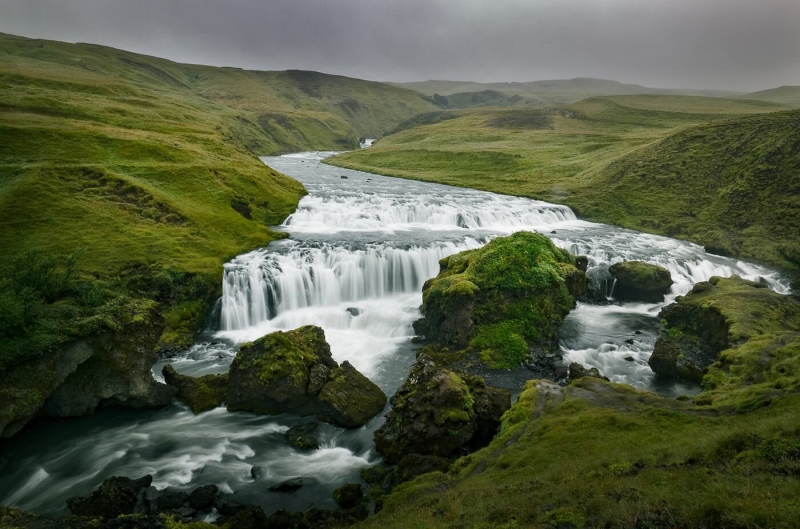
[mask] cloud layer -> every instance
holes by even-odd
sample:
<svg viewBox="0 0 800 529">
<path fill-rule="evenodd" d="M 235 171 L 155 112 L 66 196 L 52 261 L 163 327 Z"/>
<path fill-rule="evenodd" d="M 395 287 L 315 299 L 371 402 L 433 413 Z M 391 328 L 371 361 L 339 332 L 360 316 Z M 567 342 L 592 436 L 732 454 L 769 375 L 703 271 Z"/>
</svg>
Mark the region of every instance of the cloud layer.
<svg viewBox="0 0 800 529">
<path fill-rule="evenodd" d="M 749 91 L 787 84 L 800 85 L 800 4 L 797 0 L 263 0 L 0 0 L 0 31 L 27 36 L 104 44 L 185 62 L 246 67 L 256 69 L 305 69 L 385 81 L 436 79 L 484 81 L 522 81 L 590 76 L 662 87 L 710 88 Z"/>
</svg>

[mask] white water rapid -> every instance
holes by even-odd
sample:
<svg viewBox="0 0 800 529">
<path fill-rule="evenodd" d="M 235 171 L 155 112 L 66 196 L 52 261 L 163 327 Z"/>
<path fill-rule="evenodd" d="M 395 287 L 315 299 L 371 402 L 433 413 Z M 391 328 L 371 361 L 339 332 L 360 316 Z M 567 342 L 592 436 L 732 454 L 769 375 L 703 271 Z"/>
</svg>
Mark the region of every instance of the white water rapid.
<svg viewBox="0 0 800 529">
<path fill-rule="evenodd" d="M 327 166 L 320 161 L 331 153 L 303 153 L 263 159 L 272 167 L 301 181 L 310 192 L 282 227 L 291 238 L 235 258 L 225 266 L 222 297 L 216 309 L 216 326 L 197 344 L 178 357 L 162 361 L 153 368 L 157 375 L 166 362 L 188 375 L 226 372 L 239 344 L 271 332 L 315 323 L 323 328 L 337 362 L 348 360 L 391 395 L 403 380 L 414 357 L 412 322 L 418 318 L 422 283 L 437 274 L 439 258 L 482 245 L 494 237 L 525 229 L 543 232 L 566 250 L 589 257 L 591 279 L 611 292 L 607 267 L 617 261 L 635 259 L 666 266 L 675 281 L 667 303 L 713 275 L 738 275 L 766 283 L 777 292 L 789 292 L 787 285 L 776 272 L 750 263 L 708 254 L 695 244 L 578 220 L 569 208 L 526 199 L 374 175 Z M 257 416 L 218 409 L 195 416 L 178 401 L 161 411 L 104 410 L 95 415 L 69 421 L 35 424 L 7 443 L 0 455 L 0 503 L 44 514 L 63 514 L 67 497 L 90 492 L 111 475 L 139 476 L 151 472 L 157 487 L 172 486 L 185 490 L 212 482 L 242 501 L 261 505 L 269 513 L 279 507 L 301 511 L 310 505 L 332 508 L 331 491 L 343 483 L 357 481 L 359 470 L 380 460 L 373 451 L 372 434 L 384 419 L 377 417 L 362 429 L 344 430 L 323 424 L 323 446 L 314 452 L 298 452 L 283 440 L 283 431 L 304 420 L 294 416 Z M 657 315 L 663 304 L 619 303 L 596 305 L 580 303 L 563 324 L 560 340 L 567 359 L 596 367 L 614 380 L 669 394 L 695 391 L 681 386 L 658 387 L 647 362 L 659 329 Z M 289 496 L 268 492 L 268 486 L 295 476 L 313 477 L 316 482 Z M 250 475 L 255 465 L 264 472 L 259 480 Z"/>
</svg>

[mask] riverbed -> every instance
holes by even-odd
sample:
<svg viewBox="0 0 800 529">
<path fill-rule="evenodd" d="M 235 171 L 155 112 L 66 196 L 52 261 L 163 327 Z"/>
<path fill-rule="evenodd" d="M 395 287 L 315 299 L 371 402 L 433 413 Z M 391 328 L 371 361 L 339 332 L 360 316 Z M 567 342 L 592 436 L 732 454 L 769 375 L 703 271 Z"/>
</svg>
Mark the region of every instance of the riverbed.
<svg viewBox="0 0 800 529">
<path fill-rule="evenodd" d="M 226 372 L 239 344 L 273 332 L 315 323 L 323 328 L 337 362 L 347 360 L 391 395 L 404 380 L 414 357 L 412 322 L 418 319 L 423 281 L 438 274 L 438 259 L 462 250 L 480 247 L 493 238 L 522 230 L 539 231 L 570 252 L 589 257 L 589 274 L 594 286 L 610 295 L 610 303 L 580 303 L 563 324 L 560 337 L 565 359 L 597 367 L 612 380 L 672 396 L 699 391 L 697 387 L 659 384 L 646 363 L 661 327 L 657 315 L 662 307 L 710 276 L 740 275 L 788 294 L 788 283 L 776 272 L 754 264 L 706 253 L 700 245 L 579 220 L 569 208 L 544 202 L 434 184 L 379 176 L 325 165 L 322 160 L 331 154 L 318 152 L 263 158 L 268 165 L 301 181 L 310 193 L 280 228 L 291 237 L 237 257 L 224 266 L 223 295 L 216 306 L 210 327 L 197 344 L 177 357 L 161 361 L 152 369 L 157 379 L 166 362 L 188 376 Z M 153 485 L 189 490 L 212 482 L 241 501 L 262 506 L 268 514 L 277 509 L 334 508 L 330 493 L 343 483 L 358 481 L 360 469 L 381 462 L 372 442 L 372 433 L 384 420 L 379 415 L 361 429 L 346 430 L 323 424 L 321 449 L 302 453 L 285 442 L 282 434 L 292 425 L 309 420 L 290 415 L 266 416 L 228 412 L 222 407 L 196 416 L 178 401 L 159 411 L 109 409 L 78 419 L 34 423 L 4 445 L 0 457 L 0 503 L 45 515 L 63 515 L 67 497 L 88 494 L 110 475 L 154 475 Z M 608 267 L 615 262 L 636 259 L 669 268 L 675 283 L 663 304 L 615 303 Z M 292 494 L 269 492 L 269 486 L 297 476 L 310 477 L 315 481 Z"/>
</svg>

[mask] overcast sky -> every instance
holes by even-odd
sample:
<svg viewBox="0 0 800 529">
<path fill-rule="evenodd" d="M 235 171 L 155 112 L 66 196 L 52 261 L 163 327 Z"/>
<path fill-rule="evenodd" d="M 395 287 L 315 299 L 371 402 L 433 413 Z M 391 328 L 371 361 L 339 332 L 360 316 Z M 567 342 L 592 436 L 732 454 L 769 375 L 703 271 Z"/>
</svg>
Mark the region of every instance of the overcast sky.
<svg viewBox="0 0 800 529">
<path fill-rule="evenodd" d="M 659 87 L 712 88 L 748 91 L 788 84 L 800 85 L 800 0 L 171 0 L 0 0 L 0 31 L 32 37 L 103 44 L 185 62 L 263 69 L 304 69 L 384 81 L 439 79 L 483 81 L 523 81 L 579 77 L 598 77 Z"/>
</svg>

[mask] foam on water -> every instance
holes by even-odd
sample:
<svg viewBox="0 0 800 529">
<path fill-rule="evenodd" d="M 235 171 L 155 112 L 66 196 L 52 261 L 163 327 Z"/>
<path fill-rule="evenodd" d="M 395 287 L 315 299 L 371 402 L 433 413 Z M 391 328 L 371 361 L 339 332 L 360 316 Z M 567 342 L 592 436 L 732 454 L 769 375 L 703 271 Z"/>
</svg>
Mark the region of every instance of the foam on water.
<svg viewBox="0 0 800 529">
<path fill-rule="evenodd" d="M 326 166 L 319 162 L 332 153 L 302 153 L 265 159 L 270 166 L 301 181 L 310 192 L 282 227 L 292 238 L 237 257 L 224 266 L 223 295 L 217 306 L 215 328 L 190 349 L 153 367 L 157 378 L 164 364 L 170 363 L 180 372 L 196 376 L 227 371 L 239 344 L 276 330 L 287 330 L 310 324 L 322 326 L 337 361 L 348 360 L 391 395 L 404 379 L 415 356 L 410 342 L 413 321 L 418 318 L 423 282 L 439 273 L 439 259 L 462 250 L 480 247 L 494 237 L 524 229 L 542 232 L 573 253 L 589 256 L 591 281 L 613 293 L 608 267 L 615 262 L 634 259 L 662 265 L 671 271 L 675 284 L 665 303 L 689 291 L 694 283 L 719 275 L 737 274 L 765 283 L 778 292 L 789 293 L 788 283 L 776 273 L 757 265 L 708 254 L 695 244 L 577 220 L 569 208 L 537 201 L 427 183 L 395 179 Z M 305 419 L 290 415 L 267 417 L 216 409 L 197 415 L 178 402 L 160 411 L 102 410 L 97 415 L 63 422 L 36 425 L 7 442 L 0 458 L 0 503 L 49 515 L 64 514 L 66 497 L 89 493 L 112 474 L 137 477 L 150 472 L 157 487 L 172 486 L 185 490 L 212 483 L 243 501 L 260 505 L 269 513 L 279 507 L 302 511 L 312 503 L 321 508 L 334 508 L 330 493 L 342 483 L 357 481 L 359 470 L 378 461 L 371 435 L 384 419 L 376 417 L 363 428 L 348 431 L 323 424 L 319 432 L 322 448 L 303 453 L 286 444 L 282 433 Z M 598 306 L 580 303 L 562 325 L 561 344 L 568 360 L 595 366 L 615 381 L 669 393 L 692 391 L 690 387 L 659 388 L 647 363 L 659 331 L 657 315 L 663 304 L 612 303 Z M 269 494 L 268 486 L 301 475 L 315 480 L 293 495 Z M 262 478 L 253 479 L 252 468 L 260 467 Z"/>
</svg>

